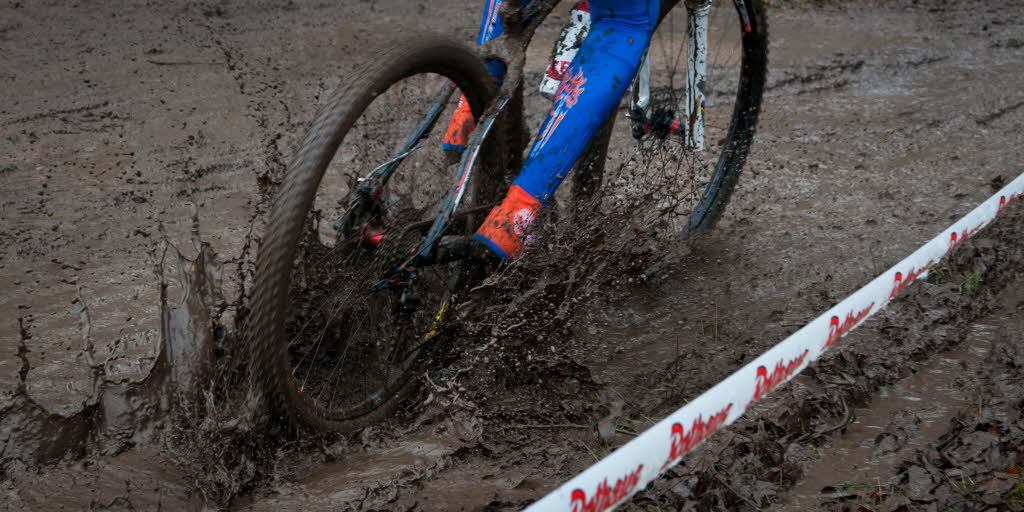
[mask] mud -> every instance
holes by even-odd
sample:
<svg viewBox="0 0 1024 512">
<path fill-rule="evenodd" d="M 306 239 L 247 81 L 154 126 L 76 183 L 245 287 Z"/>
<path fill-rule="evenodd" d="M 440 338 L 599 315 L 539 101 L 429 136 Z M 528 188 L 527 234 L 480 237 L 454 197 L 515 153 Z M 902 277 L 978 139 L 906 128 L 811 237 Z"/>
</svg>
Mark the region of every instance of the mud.
<svg viewBox="0 0 1024 512">
<path fill-rule="evenodd" d="M 93 508 L 386 509 L 513 509 L 529 503 L 766 349 L 929 239 L 1021 171 L 1024 116 L 1018 83 L 1024 67 L 1021 2 L 774 2 L 770 17 L 770 83 L 756 142 L 739 189 L 718 229 L 697 239 L 661 234 L 633 212 L 576 213 L 564 197 L 549 212 L 536 250 L 480 288 L 432 361 L 421 389 L 391 421 L 348 438 L 291 437 L 258 422 L 235 333 L 241 328 L 263 213 L 292 151 L 318 106 L 372 46 L 407 28 L 442 30 L 469 41 L 475 36 L 479 4 L 467 2 L 170 2 L 159 5 L 0 4 L 0 80 L 9 92 L 0 103 L 0 314 L 0 393 L 4 504 L 11 509 Z M 1003 217 L 822 360 L 634 499 L 630 507 L 714 510 L 764 509 L 1020 509 L 1021 408 L 1020 297 L 1023 216 L 1010 210 Z M 533 91 L 567 8 L 537 34 Z M 610 169 L 633 152 L 627 128 L 613 133 Z M 534 130 L 550 105 L 531 91 L 526 120 Z"/>
<path fill-rule="evenodd" d="M 993 311 L 972 323 L 966 338 L 956 349 L 936 355 L 914 374 L 872 398 L 867 407 L 853 412 L 857 418 L 836 442 L 820 447 L 825 454 L 807 472 L 808 476 L 786 497 L 792 509 L 814 507 L 839 510 L 856 509 L 863 505 L 874 510 L 905 510 L 933 506 L 943 510 L 976 510 L 999 505 L 1004 511 L 1024 508 L 1020 470 L 1022 435 L 1020 424 L 1022 394 L 1020 384 L 1022 300 L 1019 276 L 1014 276 L 995 300 Z"/>
</svg>

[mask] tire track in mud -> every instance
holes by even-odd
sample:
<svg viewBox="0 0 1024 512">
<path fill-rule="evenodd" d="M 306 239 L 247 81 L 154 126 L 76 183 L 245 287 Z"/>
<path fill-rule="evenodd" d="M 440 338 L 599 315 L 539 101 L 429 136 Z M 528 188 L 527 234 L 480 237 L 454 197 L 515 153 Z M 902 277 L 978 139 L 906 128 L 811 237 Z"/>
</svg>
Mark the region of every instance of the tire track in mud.
<svg viewBox="0 0 1024 512">
<path fill-rule="evenodd" d="M 278 89 L 282 85 L 281 81 L 266 80 L 264 74 L 255 70 L 250 66 L 241 49 L 232 45 L 220 36 L 220 32 L 209 25 L 201 25 L 208 31 L 209 35 L 225 58 L 225 64 L 237 85 L 240 93 L 246 97 L 249 106 L 247 115 L 253 117 L 262 134 L 261 145 L 265 152 L 264 161 L 267 169 L 257 180 L 261 197 L 266 201 L 273 196 L 286 168 L 282 152 L 278 145 L 282 135 L 281 131 L 273 132 L 268 128 L 271 124 L 268 111 L 274 111 L 270 107 L 271 102 L 263 96 L 268 90 Z M 290 120 L 290 112 L 282 101 L 288 126 L 293 129 Z M 254 77 L 258 87 L 250 85 Z"/>
<path fill-rule="evenodd" d="M 190 6 L 185 10 L 197 18 L 193 22 L 204 30 L 224 57 L 224 65 L 237 85 L 240 94 L 246 98 L 247 108 L 245 115 L 254 119 L 261 138 L 259 145 L 263 150 L 262 161 L 264 168 L 255 178 L 257 197 L 252 206 L 247 222 L 248 228 L 239 254 L 228 260 L 229 264 L 235 264 L 235 286 L 232 308 L 237 314 L 246 312 L 247 293 L 255 276 L 256 255 L 260 238 L 262 218 L 271 203 L 286 170 L 286 166 L 280 145 L 285 133 L 298 131 L 300 124 L 292 122 L 290 109 L 283 101 L 277 100 L 284 112 L 284 120 L 276 123 L 272 121 L 280 117 L 280 112 L 267 96 L 269 92 L 283 90 L 285 85 L 281 79 L 267 78 L 267 73 L 250 64 L 242 48 L 229 42 L 223 34 L 231 33 L 226 22 L 217 27 L 213 25 L 222 13 L 217 6 Z M 200 174 L 204 169 L 197 169 L 189 174 Z M 259 85 L 255 88 L 250 85 L 254 79 Z M 240 330 L 242 325 L 236 322 L 233 327 Z M 238 321 L 237 316 L 226 322 Z"/>
</svg>

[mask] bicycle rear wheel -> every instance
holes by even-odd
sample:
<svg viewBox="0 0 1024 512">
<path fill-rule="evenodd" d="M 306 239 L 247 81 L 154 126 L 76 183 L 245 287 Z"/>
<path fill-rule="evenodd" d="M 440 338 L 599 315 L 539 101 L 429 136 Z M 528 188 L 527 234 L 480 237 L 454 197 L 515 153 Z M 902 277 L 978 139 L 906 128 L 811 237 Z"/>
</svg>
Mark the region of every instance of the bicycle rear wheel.
<svg viewBox="0 0 1024 512">
<path fill-rule="evenodd" d="M 461 93 L 465 95 L 475 116 L 479 117 L 491 95 L 490 78 L 478 57 L 463 45 L 438 37 L 415 37 L 380 51 L 330 98 L 317 117 L 291 164 L 271 211 L 260 251 L 249 319 L 249 341 L 254 353 L 252 372 L 275 416 L 321 430 L 350 431 L 376 422 L 390 413 L 410 384 L 425 350 L 435 340 L 449 305 L 467 270 L 457 264 L 432 266 L 423 270 L 413 285 L 374 290 L 418 247 L 455 178 L 441 149 L 445 126 Z M 471 206 L 484 198 L 471 192 L 462 203 Z M 474 227 L 465 222 L 460 228 L 467 233 Z"/>
<path fill-rule="evenodd" d="M 648 133 L 642 136 L 631 151 L 621 156 L 621 165 L 605 179 L 617 193 L 610 200 L 626 211 L 649 208 L 647 219 L 666 219 L 669 229 L 708 229 L 717 222 L 731 196 L 745 163 L 754 137 L 766 80 L 768 48 L 767 22 L 761 0 L 735 0 L 730 3 L 719 0 L 711 3 L 708 15 L 707 73 L 704 85 L 704 145 L 699 149 L 692 148 L 683 136 Z M 648 49 L 650 68 L 650 107 L 652 113 L 662 112 L 686 126 L 685 111 L 688 52 L 693 51 L 687 44 L 688 17 L 681 0 L 675 7 L 667 3 Z"/>
</svg>

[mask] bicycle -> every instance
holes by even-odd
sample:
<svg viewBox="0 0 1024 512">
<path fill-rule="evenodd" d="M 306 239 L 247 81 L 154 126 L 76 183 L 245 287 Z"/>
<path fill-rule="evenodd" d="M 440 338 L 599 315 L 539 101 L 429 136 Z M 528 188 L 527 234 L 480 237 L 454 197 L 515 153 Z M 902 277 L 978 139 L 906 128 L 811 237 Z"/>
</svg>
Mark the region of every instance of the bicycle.
<svg viewBox="0 0 1024 512">
<path fill-rule="evenodd" d="M 271 412 L 288 422 L 322 430 L 348 432 L 380 421 L 414 388 L 415 376 L 460 299 L 487 271 L 467 237 L 501 198 L 510 172 L 517 172 L 525 145 L 522 108 L 526 47 L 558 1 L 533 0 L 525 9 L 517 0 L 507 0 L 500 10 L 506 34 L 474 50 L 443 36 L 415 36 L 381 51 L 345 86 L 339 88 L 322 108 L 289 168 L 272 209 L 260 251 L 249 317 L 248 338 L 254 354 L 251 370 Z M 685 229 L 708 229 L 717 221 L 735 185 L 753 137 L 765 82 L 767 55 L 767 27 L 761 0 L 734 0 L 736 25 L 727 26 L 728 10 L 707 0 L 664 1 L 657 29 L 629 94 L 630 134 L 638 141 L 632 156 L 638 174 L 661 180 L 658 212 L 691 210 Z M 577 165 L 573 196 L 584 199 L 600 193 L 607 153 L 617 115 L 614 110 Z M 461 93 L 477 121 L 460 160 L 452 165 L 442 153 L 437 120 L 447 119 Z M 496 91 L 482 60 L 503 59 L 508 70 L 503 83 Z M 682 48 L 686 48 L 687 87 L 677 87 Z M 709 85 L 711 77 L 732 72 L 738 82 Z M 689 191 L 680 191 L 681 167 L 686 166 Z M 688 25 L 686 47 L 677 29 L 681 19 Z M 716 48 L 708 54 L 708 38 L 718 30 Z M 709 55 L 725 59 L 706 66 Z M 675 111 L 683 97 L 682 118 Z M 726 45 L 726 34 L 737 36 Z"/>
</svg>

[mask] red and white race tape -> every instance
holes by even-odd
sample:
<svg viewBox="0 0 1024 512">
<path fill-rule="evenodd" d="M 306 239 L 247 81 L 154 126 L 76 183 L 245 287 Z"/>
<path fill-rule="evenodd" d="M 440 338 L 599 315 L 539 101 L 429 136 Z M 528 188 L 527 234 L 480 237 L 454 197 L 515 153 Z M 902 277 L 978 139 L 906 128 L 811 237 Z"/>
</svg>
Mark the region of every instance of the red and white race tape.
<svg viewBox="0 0 1024 512">
<path fill-rule="evenodd" d="M 885 306 L 908 285 L 968 238 L 990 223 L 999 213 L 1024 195 L 1024 173 L 993 196 L 903 260 L 778 344 L 695 399 L 526 509 L 531 512 L 547 511 L 598 512 L 612 508 L 643 488 L 665 470 L 677 464 L 684 455 L 720 428 L 737 420 L 751 404 L 794 376 L 819 357 L 840 338 Z"/>
</svg>

